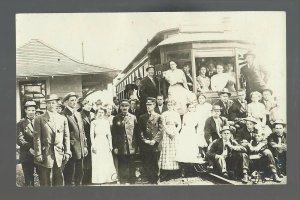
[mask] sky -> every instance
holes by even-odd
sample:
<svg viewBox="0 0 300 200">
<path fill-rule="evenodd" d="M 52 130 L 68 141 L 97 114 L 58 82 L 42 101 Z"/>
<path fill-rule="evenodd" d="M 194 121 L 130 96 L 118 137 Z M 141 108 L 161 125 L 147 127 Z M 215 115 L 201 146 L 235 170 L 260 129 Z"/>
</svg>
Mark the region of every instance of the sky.
<svg viewBox="0 0 300 200">
<path fill-rule="evenodd" d="M 86 63 L 98 65 L 104 65 L 123 70 L 155 34 L 160 31 L 185 25 L 199 25 L 208 24 L 212 26 L 220 24 L 224 17 L 229 17 L 231 25 L 232 31 L 246 39 L 255 43 L 255 50 L 258 62 L 268 68 L 271 73 L 270 88 L 276 88 L 279 93 L 285 92 L 286 82 L 286 25 L 285 12 L 168 12 L 150 12 L 146 13 L 75 13 L 59 14 L 55 13 L 45 14 L 16 14 L 16 46 L 17 48 L 25 44 L 31 39 L 38 39 L 75 59 L 82 61 L 82 41 L 84 48 L 84 59 Z"/>
</svg>

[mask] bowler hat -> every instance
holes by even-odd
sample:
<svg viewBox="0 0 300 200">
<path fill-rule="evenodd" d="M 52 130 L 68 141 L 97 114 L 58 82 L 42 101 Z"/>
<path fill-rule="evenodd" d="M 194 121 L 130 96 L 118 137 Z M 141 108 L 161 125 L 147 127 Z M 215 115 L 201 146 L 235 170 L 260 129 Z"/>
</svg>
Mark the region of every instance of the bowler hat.
<svg viewBox="0 0 300 200">
<path fill-rule="evenodd" d="M 129 100 L 127 99 L 123 99 L 120 101 L 120 105 L 123 106 L 130 106 Z"/>
<path fill-rule="evenodd" d="M 27 101 L 24 106 L 24 108 L 31 107 L 37 107 L 36 103 L 34 102 L 36 101 Z"/>
<path fill-rule="evenodd" d="M 151 105 L 155 103 L 156 101 L 156 99 L 152 97 L 148 97 L 146 100 L 146 105 Z"/>
<path fill-rule="evenodd" d="M 249 121 L 255 123 L 253 124 L 257 124 L 257 121 L 254 117 L 250 116 L 246 118 L 244 118 L 245 121 Z"/>
<path fill-rule="evenodd" d="M 146 68 L 146 72 L 147 71 L 151 68 L 155 69 L 156 68 L 152 65 L 150 65 Z"/>
<path fill-rule="evenodd" d="M 75 96 L 77 98 L 78 98 L 78 94 L 77 96 L 75 92 L 70 92 L 66 94 L 63 99 L 63 102 L 67 101 L 69 98 Z"/>
<path fill-rule="evenodd" d="M 55 94 L 50 94 L 49 96 L 48 94 L 45 100 L 47 102 L 48 101 L 57 100 L 61 99 Z"/>
<path fill-rule="evenodd" d="M 222 90 L 218 92 L 219 97 L 221 94 L 229 94 L 227 95 L 231 96 L 231 94 L 227 88 L 223 88 Z"/>
<path fill-rule="evenodd" d="M 231 132 L 230 126 L 223 126 L 221 130 L 220 129 L 221 134 L 223 131 L 229 130 Z"/>
</svg>

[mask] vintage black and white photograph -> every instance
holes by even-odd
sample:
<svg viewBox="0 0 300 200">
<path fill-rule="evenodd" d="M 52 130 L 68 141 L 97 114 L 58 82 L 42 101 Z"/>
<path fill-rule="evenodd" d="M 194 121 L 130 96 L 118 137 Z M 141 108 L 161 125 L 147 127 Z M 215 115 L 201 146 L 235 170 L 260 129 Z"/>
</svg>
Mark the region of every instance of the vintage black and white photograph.
<svg viewBox="0 0 300 200">
<path fill-rule="evenodd" d="M 94 13 L 32 13 L 16 14 L 16 187 L 122 186 L 223 185 L 283 185 L 287 183 L 286 162 L 287 145 L 286 102 L 286 13 L 278 11 L 237 11 L 233 12 L 136 12 Z"/>
</svg>

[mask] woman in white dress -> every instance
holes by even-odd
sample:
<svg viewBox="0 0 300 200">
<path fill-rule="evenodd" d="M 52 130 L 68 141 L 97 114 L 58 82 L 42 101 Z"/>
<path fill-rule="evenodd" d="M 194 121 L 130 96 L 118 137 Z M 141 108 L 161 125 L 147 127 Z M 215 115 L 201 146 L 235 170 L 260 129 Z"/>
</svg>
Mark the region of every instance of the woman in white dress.
<svg viewBox="0 0 300 200">
<path fill-rule="evenodd" d="M 170 61 L 169 63 L 170 65 L 170 69 L 162 73 L 165 79 L 170 85 L 168 89 L 168 99 L 173 99 L 176 103 L 175 109 L 177 110 L 180 115 L 183 115 L 186 111 L 186 103 L 191 102 L 195 99 L 195 95 L 191 92 L 189 90 L 187 85 L 187 81 L 184 73 L 181 69 L 177 69 L 177 65 L 174 61 Z"/>
<path fill-rule="evenodd" d="M 203 159 L 199 158 L 199 154 L 196 129 L 198 122 L 198 118 L 195 107 L 195 104 L 192 104 L 188 103 L 187 106 L 188 112 L 183 116 L 182 127 L 182 128 L 179 135 L 177 136 L 176 141 L 176 159 L 181 165 L 181 175 L 185 177 L 185 172 L 188 165 L 187 163 L 196 163 L 200 164 L 204 163 Z"/>
<path fill-rule="evenodd" d="M 218 64 L 216 68 L 217 68 L 217 74 L 211 77 L 211 89 L 214 91 L 220 91 L 226 87 L 226 86 L 230 86 L 230 88 L 232 88 L 231 85 L 236 83 L 233 77 L 228 73 L 223 73 L 224 69 L 223 65 L 219 64 Z"/>
<path fill-rule="evenodd" d="M 167 106 L 168 110 L 162 113 L 161 117 L 162 117 L 163 124 L 164 130 L 162 142 L 162 148 L 159 161 L 159 165 L 161 174 L 161 179 L 168 180 L 174 176 L 176 172 L 177 171 L 173 171 L 179 169 L 179 163 L 175 160 L 176 152 L 176 138 L 181 128 L 181 119 L 179 114 L 174 110 L 175 102 L 174 100 L 167 100 Z"/>
<path fill-rule="evenodd" d="M 204 128 L 206 120 L 211 116 L 212 105 L 210 103 L 206 102 L 206 98 L 205 94 L 201 93 L 200 93 L 198 97 L 198 103 L 196 106 L 197 120 L 198 118 L 197 129 L 197 143 L 198 141 L 199 152 L 203 158 L 205 155 L 205 149 L 206 149 L 208 145 L 205 139 L 204 134 Z"/>
<path fill-rule="evenodd" d="M 91 129 L 90 133 L 91 139 L 91 145 L 92 153 L 91 157 L 92 163 L 92 184 L 101 184 L 106 183 L 115 182 L 117 178 L 117 174 L 115 168 L 112 155 L 112 148 L 111 133 L 109 121 L 105 115 L 106 109 L 100 106 L 97 111 L 95 120 L 91 122 Z"/>
</svg>

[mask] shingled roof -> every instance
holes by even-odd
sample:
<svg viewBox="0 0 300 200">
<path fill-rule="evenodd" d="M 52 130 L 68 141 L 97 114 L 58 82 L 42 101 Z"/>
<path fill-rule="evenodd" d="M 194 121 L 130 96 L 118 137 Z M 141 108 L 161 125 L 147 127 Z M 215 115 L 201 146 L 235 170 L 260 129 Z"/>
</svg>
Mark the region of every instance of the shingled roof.
<svg viewBox="0 0 300 200">
<path fill-rule="evenodd" d="M 118 72 L 119 70 L 102 66 L 94 65 L 80 62 L 76 60 L 53 48 L 41 41 L 36 39 L 32 39 L 28 43 L 16 49 L 16 76 L 20 78 L 23 77 L 35 77 L 56 76 L 79 75 L 98 74 L 112 72 Z"/>
</svg>

